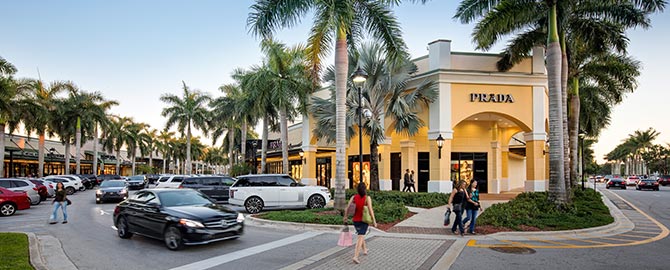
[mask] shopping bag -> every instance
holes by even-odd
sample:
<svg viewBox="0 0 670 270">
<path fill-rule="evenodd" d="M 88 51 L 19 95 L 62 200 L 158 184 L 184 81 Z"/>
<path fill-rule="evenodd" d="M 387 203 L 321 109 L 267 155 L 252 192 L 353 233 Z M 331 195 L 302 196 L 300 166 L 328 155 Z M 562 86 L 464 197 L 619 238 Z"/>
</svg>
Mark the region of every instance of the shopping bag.
<svg viewBox="0 0 670 270">
<path fill-rule="evenodd" d="M 338 246 L 347 247 L 352 245 L 352 234 L 349 230 L 349 226 L 345 226 L 343 230 L 341 232 L 337 244 Z"/>
<path fill-rule="evenodd" d="M 444 226 L 448 226 L 450 223 L 450 217 L 451 211 L 448 207 L 444 215 Z"/>
</svg>

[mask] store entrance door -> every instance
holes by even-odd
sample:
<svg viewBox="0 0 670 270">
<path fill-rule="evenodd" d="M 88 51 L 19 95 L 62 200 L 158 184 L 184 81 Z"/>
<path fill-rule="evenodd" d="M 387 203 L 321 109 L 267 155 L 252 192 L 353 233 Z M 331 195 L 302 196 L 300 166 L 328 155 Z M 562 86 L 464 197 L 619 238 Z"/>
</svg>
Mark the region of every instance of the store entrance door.
<svg viewBox="0 0 670 270">
<path fill-rule="evenodd" d="M 332 172 L 331 169 L 331 158 L 317 158 L 317 185 L 329 188 L 331 187 L 330 182 L 330 178 Z"/>
<path fill-rule="evenodd" d="M 459 181 L 464 180 L 469 185 L 473 179 L 477 181 L 480 193 L 488 193 L 488 176 L 487 172 L 488 168 L 487 153 L 473 153 L 451 152 L 451 179 L 456 183 Z"/>
<path fill-rule="evenodd" d="M 392 184 L 392 190 L 400 190 L 401 172 L 401 153 L 390 153 L 391 158 L 390 163 L 390 173 Z"/>
<path fill-rule="evenodd" d="M 417 176 L 418 192 L 427 192 L 428 182 L 430 180 L 430 176 L 429 172 L 430 168 L 430 157 L 429 152 L 419 152 L 417 162 L 418 160 L 417 169 L 418 169 Z"/>
</svg>

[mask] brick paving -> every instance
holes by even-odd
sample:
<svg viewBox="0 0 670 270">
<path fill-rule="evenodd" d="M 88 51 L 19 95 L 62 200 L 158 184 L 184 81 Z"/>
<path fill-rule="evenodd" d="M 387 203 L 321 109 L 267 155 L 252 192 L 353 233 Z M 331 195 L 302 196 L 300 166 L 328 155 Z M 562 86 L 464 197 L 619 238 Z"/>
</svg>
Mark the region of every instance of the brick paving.
<svg viewBox="0 0 670 270">
<path fill-rule="evenodd" d="M 382 269 L 427 270 L 432 268 L 435 264 L 444 254 L 454 242 L 453 240 L 413 239 L 409 238 L 387 237 L 376 236 L 368 239 L 367 243 L 369 250 L 369 255 L 366 256 L 361 253 L 359 257 L 360 264 L 353 263 L 352 259 L 354 251 L 354 246 L 348 247 L 312 264 L 300 268 L 301 270 L 318 269 L 332 269 L 336 270 L 345 269 Z"/>
<path fill-rule="evenodd" d="M 387 232 L 392 233 L 397 233 L 420 234 L 425 234 L 448 235 L 453 235 L 450 230 L 451 226 L 452 225 L 441 228 L 433 228 L 419 227 L 399 226 L 395 226 L 388 230 Z"/>
</svg>

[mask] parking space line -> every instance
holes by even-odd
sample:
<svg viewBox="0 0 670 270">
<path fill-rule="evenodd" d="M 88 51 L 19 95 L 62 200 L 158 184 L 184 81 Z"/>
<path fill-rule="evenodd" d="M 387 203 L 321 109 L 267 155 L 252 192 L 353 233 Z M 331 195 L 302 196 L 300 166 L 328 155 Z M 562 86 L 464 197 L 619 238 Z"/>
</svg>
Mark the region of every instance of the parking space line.
<svg viewBox="0 0 670 270">
<path fill-rule="evenodd" d="M 186 270 L 207 269 L 229 262 L 250 256 L 301 241 L 317 236 L 324 232 L 307 232 L 264 244 L 226 254 L 214 257 L 208 259 L 170 269 L 173 270 Z"/>
<path fill-rule="evenodd" d="M 627 243 L 633 241 L 632 239 L 622 239 L 618 238 L 604 237 L 600 237 L 600 239 L 604 239 L 616 241 Z"/>
<path fill-rule="evenodd" d="M 602 242 L 591 240 L 584 239 L 574 238 L 563 236 L 558 236 L 560 237 L 567 240 L 583 242 L 588 243 L 602 245 L 608 245 L 613 243 Z"/>
</svg>

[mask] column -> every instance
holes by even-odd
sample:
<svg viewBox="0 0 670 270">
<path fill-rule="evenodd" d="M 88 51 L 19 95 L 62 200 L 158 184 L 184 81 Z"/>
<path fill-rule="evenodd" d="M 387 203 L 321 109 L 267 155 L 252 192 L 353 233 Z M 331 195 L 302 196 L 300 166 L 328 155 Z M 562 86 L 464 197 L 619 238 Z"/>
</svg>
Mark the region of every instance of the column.
<svg viewBox="0 0 670 270">
<path fill-rule="evenodd" d="M 380 190 L 392 190 L 392 182 L 390 176 L 390 165 L 391 167 L 390 159 L 391 139 L 386 139 L 383 143 L 379 144 L 378 148 L 381 159 L 379 163 L 379 174 Z"/>
<path fill-rule="evenodd" d="M 414 140 L 400 140 L 401 154 L 401 187 L 403 187 L 403 179 L 406 169 L 409 169 L 410 171 L 414 170 L 415 174 L 414 173 L 415 190 L 417 190 L 417 182 L 418 184 L 417 175 L 417 159 L 416 144 Z"/>
<path fill-rule="evenodd" d="M 453 188 L 453 183 L 451 180 L 451 149 L 452 137 L 447 137 L 444 141 L 441 151 L 441 158 L 439 158 L 439 150 L 434 139 L 430 141 L 430 180 L 428 183 L 428 192 L 450 193 Z"/>
<path fill-rule="evenodd" d="M 548 157 L 544 154 L 547 135 L 545 131 L 545 125 L 546 117 L 545 112 L 546 104 L 545 99 L 547 95 L 545 86 L 533 86 L 533 101 L 532 108 L 533 114 L 532 131 L 525 133 L 524 138 L 526 142 L 526 172 L 525 191 L 546 191 L 548 188 Z"/>
<path fill-rule="evenodd" d="M 317 185 L 316 172 L 316 155 L 317 147 L 312 143 L 316 143 L 316 140 L 312 140 L 312 136 L 313 120 L 308 114 L 303 114 L 302 131 L 302 144 L 301 149 L 304 154 L 302 162 L 302 176 L 301 183 L 308 185 Z"/>
<path fill-rule="evenodd" d="M 491 141 L 490 158 L 488 162 L 490 169 L 489 174 L 491 178 L 488 182 L 488 193 L 493 194 L 498 194 L 501 192 L 502 164 L 502 158 L 499 127 L 496 121 L 491 124 Z"/>
<path fill-rule="evenodd" d="M 506 145 L 501 147 L 501 167 L 502 165 L 501 172 L 501 192 L 507 191 L 511 190 L 511 185 L 509 177 L 509 146 Z"/>
</svg>

